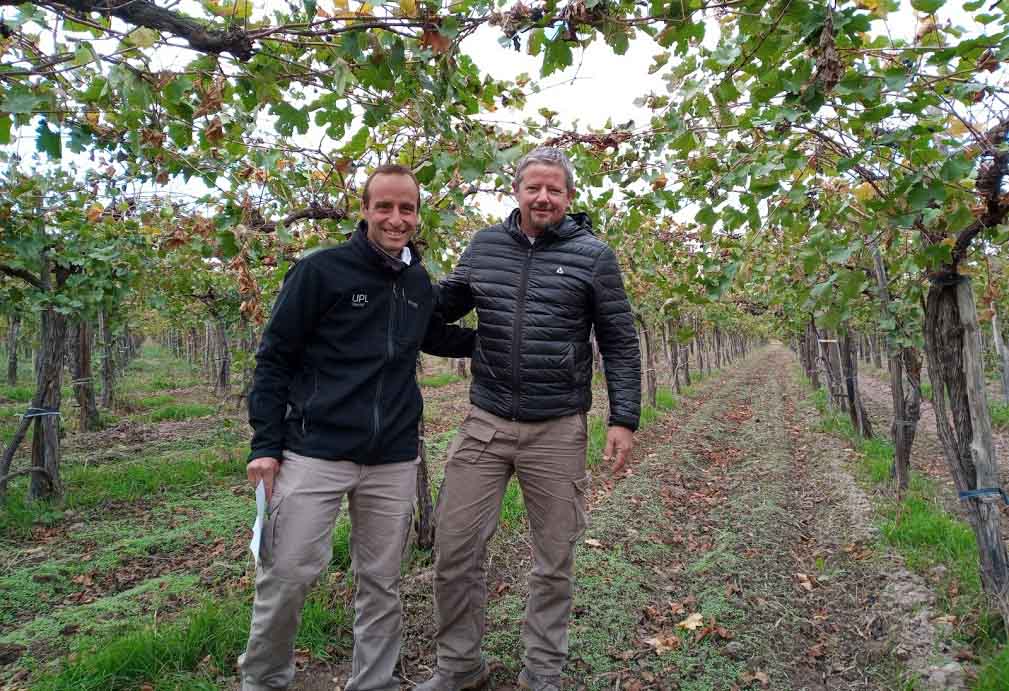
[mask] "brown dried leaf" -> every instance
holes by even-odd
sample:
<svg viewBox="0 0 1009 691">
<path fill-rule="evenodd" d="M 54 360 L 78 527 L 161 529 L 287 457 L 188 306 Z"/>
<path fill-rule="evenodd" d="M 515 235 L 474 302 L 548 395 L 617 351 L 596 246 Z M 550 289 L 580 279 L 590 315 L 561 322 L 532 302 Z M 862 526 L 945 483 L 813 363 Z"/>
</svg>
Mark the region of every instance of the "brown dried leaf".
<svg viewBox="0 0 1009 691">
<path fill-rule="evenodd" d="M 216 144 L 224 139 L 224 129 L 222 121 L 216 116 L 207 126 L 204 131 L 204 135 L 210 144 Z"/>
<path fill-rule="evenodd" d="M 768 688 L 769 684 L 769 677 L 766 672 L 758 671 L 751 672 L 744 672 L 739 678 L 740 682 L 746 685 L 749 685 L 755 682 L 759 683 L 762 688 Z"/>
<path fill-rule="evenodd" d="M 804 589 L 808 591 L 812 591 L 814 586 L 812 578 L 806 574 L 800 573 L 796 573 L 795 576 L 800 586 Z"/>
<path fill-rule="evenodd" d="M 645 643 L 652 647 L 657 655 L 661 655 L 675 650 L 679 648 L 681 644 L 680 640 L 675 634 L 661 633 L 660 634 L 645 641 Z"/>
<path fill-rule="evenodd" d="M 425 28 L 422 33 L 420 42 L 422 47 L 429 48 L 436 54 L 442 54 L 448 52 L 451 47 L 451 40 L 447 37 L 441 34 L 435 29 Z"/>
<path fill-rule="evenodd" d="M 977 63 L 977 69 L 992 72 L 997 71 L 1000 65 L 999 61 L 995 56 L 992 50 L 988 48 L 980 56 Z"/>
</svg>

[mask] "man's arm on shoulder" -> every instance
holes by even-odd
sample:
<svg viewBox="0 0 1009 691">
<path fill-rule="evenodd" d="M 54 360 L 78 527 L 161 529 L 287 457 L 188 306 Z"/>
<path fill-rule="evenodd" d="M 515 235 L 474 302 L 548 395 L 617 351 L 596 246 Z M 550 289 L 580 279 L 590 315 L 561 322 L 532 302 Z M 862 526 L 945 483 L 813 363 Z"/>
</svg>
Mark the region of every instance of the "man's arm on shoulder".
<svg viewBox="0 0 1009 691">
<path fill-rule="evenodd" d="M 641 381 L 639 345 L 632 312 L 625 291 L 618 263 L 612 250 L 606 246 L 597 259 L 593 274 L 594 299 L 593 304 L 593 318 L 596 337 L 604 362 L 610 406 L 609 425 L 623 427 L 633 432 L 637 429 L 640 413 Z"/>
<path fill-rule="evenodd" d="M 475 303 L 470 286 L 470 274 L 473 242 L 471 241 L 461 257 L 453 271 L 436 286 L 436 311 L 441 313 L 443 320 L 446 324 L 456 321 L 474 308 Z"/>
<path fill-rule="evenodd" d="M 324 286 L 317 269 L 308 260 L 303 260 L 290 270 L 277 298 L 256 354 L 256 366 L 251 390 L 248 399 L 249 421 L 254 431 L 251 447 L 250 461 L 261 458 L 279 459 L 284 446 L 284 425 L 291 382 L 300 370 L 305 345 L 319 323 L 324 297 Z"/>
</svg>

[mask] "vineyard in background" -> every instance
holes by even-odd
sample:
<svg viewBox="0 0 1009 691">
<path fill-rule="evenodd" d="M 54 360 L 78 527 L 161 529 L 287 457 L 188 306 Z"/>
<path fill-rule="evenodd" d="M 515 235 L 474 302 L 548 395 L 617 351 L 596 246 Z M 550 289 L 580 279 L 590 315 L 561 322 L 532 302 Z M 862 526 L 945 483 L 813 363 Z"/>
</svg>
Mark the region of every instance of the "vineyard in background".
<svg viewBox="0 0 1009 691">
<path fill-rule="evenodd" d="M 316 0 L 269 5 L 252 0 L 163 3 L 152 0 L 0 2 L 0 323 L 6 385 L 0 391 L 0 519 L 3 549 L 0 665 L 12 685 L 39 678 L 43 688 L 127 688 L 145 682 L 190 689 L 221 676 L 242 637 L 243 540 L 249 502 L 240 481 L 248 432 L 242 415 L 258 339 L 285 272 L 306 252 L 346 239 L 358 218 L 363 177 L 379 163 L 398 162 L 414 169 L 423 189 L 419 243 L 435 278 L 449 271 L 474 231 L 492 221 L 482 204 L 509 193 L 515 161 L 536 144 L 560 147 L 572 158 L 579 190 L 574 205 L 617 254 L 639 327 L 647 419 L 674 425 L 664 410 L 695 395 L 697 378 L 716 370 L 777 392 L 752 361 L 773 362 L 782 383 L 793 377 L 775 343 L 790 347 L 828 428 L 876 463 L 867 476 L 893 510 L 892 548 L 901 550 L 900 518 L 940 506 L 931 530 L 957 559 L 956 586 L 974 609 L 953 611 L 975 655 L 1002 665 L 1009 608 L 1009 561 L 1004 534 L 1009 368 L 1005 323 L 1009 302 L 1009 88 L 1009 1 L 981 0 L 582 0 L 536 3 Z M 654 52 L 650 69 L 666 86 L 640 95 L 641 118 L 594 128 L 561 121 L 556 111 L 526 107 L 549 79 L 578 64 L 580 52 L 608 47 L 615 65 L 643 45 Z M 465 405 L 465 362 L 418 362 L 429 400 L 422 451 L 436 459 Z M 334 655 L 346 630 L 338 578 L 316 596 L 301 644 L 309 659 Z M 466 50 L 485 37 L 538 59 L 539 73 L 500 80 L 484 72 Z M 103 635 L 137 613 L 182 613 L 192 617 L 161 639 L 141 631 L 69 652 L 82 629 Z M 435 461 L 421 492 L 417 547 L 428 546 Z M 596 406 L 605 405 L 602 367 L 597 358 Z M 708 379 L 710 401 L 723 395 Z"/>
</svg>

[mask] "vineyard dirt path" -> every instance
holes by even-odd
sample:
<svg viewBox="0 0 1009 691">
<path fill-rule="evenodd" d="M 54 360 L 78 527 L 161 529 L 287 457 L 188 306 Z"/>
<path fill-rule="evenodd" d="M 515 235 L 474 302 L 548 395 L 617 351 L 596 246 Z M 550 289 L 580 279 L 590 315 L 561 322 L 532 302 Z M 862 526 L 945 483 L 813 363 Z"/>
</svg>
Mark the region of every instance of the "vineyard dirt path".
<svg viewBox="0 0 1009 691">
<path fill-rule="evenodd" d="M 961 688 L 963 671 L 943 656 L 941 633 L 931 622 L 933 596 L 922 580 L 906 571 L 897 556 L 880 552 L 873 532 L 873 506 L 851 476 L 852 453 L 836 438 L 818 431 L 818 415 L 799 383 L 794 356 L 781 346 L 771 346 L 707 379 L 675 409 L 638 434 L 633 466 L 616 482 L 601 468 L 596 470 L 591 499 L 591 526 L 579 548 L 576 601 L 571 626 L 571 647 L 563 687 L 570 689 L 878 689 L 898 688 L 907 668 L 931 681 L 924 688 Z M 493 539 L 488 572 L 491 595 L 485 650 L 497 663 L 489 688 L 511 690 L 521 663 L 520 629 L 530 548 L 521 528 Z M 402 584 L 407 626 L 403 655 L 404 689 L 425 679 L 434 663 L 431 569 L 409 573 Z M 298 691 L 342 688 L 346 665 L 310 665 L 295 682 Z"/>
</svg>

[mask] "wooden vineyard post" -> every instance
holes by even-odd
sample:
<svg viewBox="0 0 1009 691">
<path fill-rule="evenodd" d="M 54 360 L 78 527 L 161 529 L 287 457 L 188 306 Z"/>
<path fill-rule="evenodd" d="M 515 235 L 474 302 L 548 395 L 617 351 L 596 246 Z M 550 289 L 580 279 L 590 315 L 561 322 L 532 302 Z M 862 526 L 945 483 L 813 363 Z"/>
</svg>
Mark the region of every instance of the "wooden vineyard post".
<svg viewBox="0 0 1009 691">
<path fill-rule="evenodd" d="M 925 318 L 925 334 L 930 374 L 933 380 L 933 398 L 938 435 L 958 493 L 982 490 L 984 494 L 965 498 L 965 507 L 979 547 L 981 580 L 985 592 L 1001 613 L 1004 621 L 1009 622 L 1009 560 L 1002 540 L 999 508 L 993 500 L 999 500 L 997 465 L 993 450 L 991 426 L 984 383 L 979 325 L 970 281 L 961 276 L 951 274 L 931 285 L 927 299 Z"/>
<path fill-rule="evenodd" d="M 853 347 L 853 338 L 850 330 L 846 329 L 840 340 L 839 347 L 841 363 L 850 417 L 854 428 L 857 434 L 864 439 L 872 438 L 873 434 L 870 421 L 861 398 L 858 385 L 858 364 Z"/>
<path fill-rule="evenodd" d="M 78 407 L 78 426 L 81 431 L 89 432 L 99 430 L 100 422 L 93 382 L 91 355 L 91 332 L 88 322 L 83 319 L 73 325 L 73 336 L 71 340 L 73 373 L 72 388 Z"/>
<path fill-rule="evenodd" d="M 425 424 L 422 416 L 419 422 L 418 439 L 418 453 L 419 461 L 417 471 L 417 490 L 418 510 L 415 522 L 416 526 L 418 546 L 423 549 L 432 549 L 434 545 L 435 531 L 434 508 L 431 490 L 425 439 Z"/>
<path fill-rule="evenodd" d="M 920 363 L 914 372 L 908 372 L 912 387 L 910 400 L 906 398 L 903 389 L 903 366 L 900 349 L 888 341 L 887 354 L 893 415 L 891 434 L 895 449 L 893 472 L 898 496 L 903 494 L 909 488 L 910 468 L 910 455 L 920 413 L 920 385 L 918 377 L 920 373 Z M 874 267 L 881 306 L 881 315 L 884 319 L 890 315 L 890 298 L 887 275 L 882 256 L 878 248 L 873 248 Z M 877 348 L 875 352 L 879 352 L 877 335 Z"/>
</svg>

